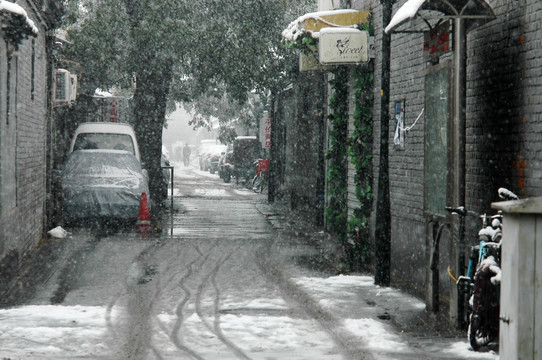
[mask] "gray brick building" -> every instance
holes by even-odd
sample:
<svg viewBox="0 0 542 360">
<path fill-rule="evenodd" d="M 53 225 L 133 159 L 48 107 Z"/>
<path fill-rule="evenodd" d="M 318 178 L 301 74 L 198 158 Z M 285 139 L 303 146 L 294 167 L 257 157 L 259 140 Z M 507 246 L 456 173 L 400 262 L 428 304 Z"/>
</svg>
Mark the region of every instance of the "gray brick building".
<svg viewBox="0 0 542 360">
<path fill-rule="evenodd" d="M 466 250 L 477 238 L 480 221 L 475 215 L 465 218 L 465 236 L 463 246 L 453 239 L 452 232 L 457 230 L 457 221 L 445 212 L 445 206 L 462 205 L 476 213 L 492 212 L 490 203 L 498 201 L 497 188 L 506 187 L 523 197 L 540 196 L 542 168 L 541 142 L 542 134 L 542 66 L 540 45 L 542 41 L 542 2 L 519 0 L 434 0 L 423 2 L 393 0 L 393 16 L 408 2 L 407 8 L 417 3 L 428 15 L 429 21 L 416 17 L 397 26 L 391 36 L 390 86 L 387 123 L 389 186 L 391 214 L 391 283 L 425 299 L 430 310 L 437 310 L 437 298 L 441 312 L 447 312 L 452 323 L 459 320 L 456 286 L 448 274 L 448 266 L 455 275 L 464 273 L 468 255 Z M 379 220 L 376 211 L 380 151 L 382 46 L 382 37 L 387 24 L 383 24 L 383 6 L 381 0 L 319 1 L 320 9 L 345 8 L 370 11 L 374 28 L 374 45 L 373 74 L 373 162 L 374 196 L 370 244 L 375 247 L 374 229 Z M 465 96 L 456 96 L 454 89 L 454 63 L 453 20 L 448 26 L 444 25 L 453 15 L 450 4 L 473 16 L 465 21 L 466 29 L 465 66 L 466 81 L 459 87 Z M 348 169 L 348 204 L 350 217 L 358 205 L 354 185 L 355 170 L 351 163 Z M 464 148 L 453 132 L 459 116 L 465 123 Z M 395 145 L 396 113 L 403 121 L 400 141 Z M 350 135 L 353 129 L 353 93 L 357 90 L 350 84 Z M 463 98 L 465 106 L 459 111 L 454 110 L 454 97 Z M 449 43 L 449 49 L 443 48 L 434 55 L 433 47 Z M 443 234 L 438 245 L 434 240 L 439 228 Z M 436 271 L 430 269 L 430 258 L 435 258 Z M 453 204 L 461 199 L 462 204 Z"/>
<path fill-rule="evenodd" d="M 9 285 L 8 279 L 15 275 L 25 255 L 38 244 L 43 237 L 46 211 L 47 187 L 47 153 L 51 122 L 51 96 L 52 82 L 51 43 L 47 33 L 59 23 L 61 12 L 60 5 L 52 1 L 29 1 L 16 2 L 0 1 L 0 19 L 2 40 L 0 44 L 0 227 L 0 295 L 4 292 Z"/>
<path fill-rule="evenodd" d="M 465 180 L 465 207 L 477 213 L 491 212 L 490 203 L 498 200 L 497 191 L 498 187 L 506 187 L 523 197 L 540 196 L 542 161 L 540 149 L 542 98 L 541 28 L 542 3 L 511 0 L 484 1 L 492 10 L 496 18 L 467 31 L 467 46 Z M 453 110 L 450 104 L 453 100 L 452 85 L 453 73 L 452 52 L 442 54 L 437 65 L 431 63 L 424 56 L 424 32 L 429 29 L 420 18 L 402 25 L 391 36 L 391 73 L 389 135 L 389 169 L 392 227 L 391 250 L 391 283 L 431 300 L 429 261 L 433 238 L 438 224 L 448 224 L 450 220 L 437 206 L 450 202 L 449 165 L 450 135 Z M 382 4 L 376 1 L 351 1 L 351 7 L 358 10 L 370 10 L 374 20 L 376 52 L 374 78 L 374 178 L 376 182 L 378 172 L 380 113 L 381 36 L 387 24 L 382 24 Z M 455 284 L 446 273 L 449 265 L 454 273 L 460 272 L 458 258 L 460 253 L 449 232 L 445 231 L 438 248 L 439 296 L 443 311 L 449 311 L 453 322 L 456 316 Z M 404 110 L 404 127 L 412 127 L 404 136 L 404 145 L 396 149 L 393 145 L 395 126 L 394 115 L 397 102 Z M 470 216 L 466 221 L 466 244 L 470 245 L 476 236 L 480 220 Z M 407 1 L 398 1 L 393 7 L 394 15 Z M 413 124 L 423 110 L 423 114 L 415 125 Z M 467 1 L 450 1 L 459 5 Z M 444 183 L 437 182 L 439 175 Z M 445 111 L 440 116 L 438 108 Z"/>
</svg>

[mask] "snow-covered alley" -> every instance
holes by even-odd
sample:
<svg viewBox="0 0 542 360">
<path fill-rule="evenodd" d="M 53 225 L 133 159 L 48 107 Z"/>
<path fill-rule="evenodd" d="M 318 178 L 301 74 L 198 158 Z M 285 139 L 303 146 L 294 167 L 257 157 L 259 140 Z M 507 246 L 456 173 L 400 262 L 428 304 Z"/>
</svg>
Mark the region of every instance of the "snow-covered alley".
<svg viewBox="0 0 542 360">
<path fill-rule="evenodd" d="M 218 177 L 195 169 L 178 167 L 173 205 L 164 216 L 164 229 L 160 235 L 143 238 L 129 228 L 94 235 L 88 228 L 71 228 L 68 238 L 50 240 L 64 243 L 46 283 L 16 306 L 0 309 L 0 357 L 11 359 L 180 359 L 498 359 L 498 354 L 472 352 L 463 335 L 452 331 L 446 336 L 433 332 L 435 320 L 426 314 L 421 301 L 395 289 L 375 286 L 372 277 L 363 274 L 337 275 L 321 269 L 305 266 L 303 259 L 319 253 L 319 239 L 324 235 L 300 224 L 298 229 L 279 205 L 273 206 L 262 201 L 263 196 L 239 185 L 221 183 Z"/>
</svg>

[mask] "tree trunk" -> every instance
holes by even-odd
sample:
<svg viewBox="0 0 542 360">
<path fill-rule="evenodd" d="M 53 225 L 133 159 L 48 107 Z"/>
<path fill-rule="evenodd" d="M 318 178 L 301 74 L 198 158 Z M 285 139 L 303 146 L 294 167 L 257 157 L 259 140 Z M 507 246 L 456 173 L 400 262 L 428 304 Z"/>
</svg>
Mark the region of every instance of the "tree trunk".
<svg viewBox="0 0 542 360">
<path fill-rule="evenodd" d="M 141 153 L 143 166 L 147 171 L 149 175 L 149 184 L 150 196 L 154 204 L 161 205 L 165 199 L 165 193 L 162 187 L 163 185 L 161 163 L 162 147 L 162 133 L 166 112 L 166 104 L 168 96 L 172 73 L 171 65 L 164 65 L 161 70 L 141 69 L 137 75 L 137 85 L 134 97 L 134 125 Z"/>
</svg>

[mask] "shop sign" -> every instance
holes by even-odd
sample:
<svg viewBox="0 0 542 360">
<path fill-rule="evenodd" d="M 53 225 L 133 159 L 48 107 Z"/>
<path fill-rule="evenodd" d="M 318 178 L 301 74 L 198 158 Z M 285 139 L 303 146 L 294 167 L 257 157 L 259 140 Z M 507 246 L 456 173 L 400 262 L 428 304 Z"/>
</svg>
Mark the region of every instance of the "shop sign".
<svg viewBox="0 0 542 360">
<path fill-rule="evenodd" d="M 109 121 L 112 122 L 119 122 L 119 102 L 115 99 L 114 99 L 109 102 Z"/>
<path fill-rule="evenodd" d="M 319 43 L 319 60 L 321 64 L 341 64 L 360 63 L 367 62 L 369 58 L 368 48 L 369 42 L 368 32 L 350 28 L 340 28 L 328 27 L 320 30 Z"/>
<path fill-rule="evenodd" d="M 262 148 L 267 149 L 271 148 L 271 119 L 268 112 L 266 110 L 260 122 L 260 140 L 262 144 Z"/>
</svg>

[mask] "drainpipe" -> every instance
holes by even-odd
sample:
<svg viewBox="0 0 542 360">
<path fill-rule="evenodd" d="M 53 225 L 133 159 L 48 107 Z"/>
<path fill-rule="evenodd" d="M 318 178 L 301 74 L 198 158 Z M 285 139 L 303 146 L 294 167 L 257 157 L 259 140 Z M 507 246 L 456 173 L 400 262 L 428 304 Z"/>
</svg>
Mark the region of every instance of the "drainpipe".
<svg viewBox="0 0 542 360">
<path fill-rule="evenodd" d="M 375 240 L 375 284 L 383 286 L 389 286 L 390 282 L 391 242 L 391 218 L 389 184 L 389 170 L 388 166 L 389 152 L 389 123 L 390 81 L 391 43 L 391 36 L 382 31 L 382 61 L 381 84 L 381 106 L 380 129 L 380 150 L 376 215 Z M 389 24 L 392 17 L 392 6 L 395 0 L 381 0 L 382 8 L 382 24 Z"/>
<path fill-rule="evenodd" d="M 454 87 L 453 91 L 454 97 L 454 106 L 453 110 L 454 118 L 452 133 L 453 137 L 453 207 L 465 206 L 465 180 L 466 120 L 466 73 L 467 61 L 466 46 L 467 40 L 466 35 L 465 20 L 457 16 L 454 20 Z M 461 273 L 465 265 L 465 220 L 463 216 L 454 216 L 453 221 L 454 237 L 457 242 L 457 273 Z M 453 287 L 450 310 L 450 319 L 453 323 L 457 323 L 466 310 L 463 303 L 459 299 L 456 287 Z"/>
</svg>

